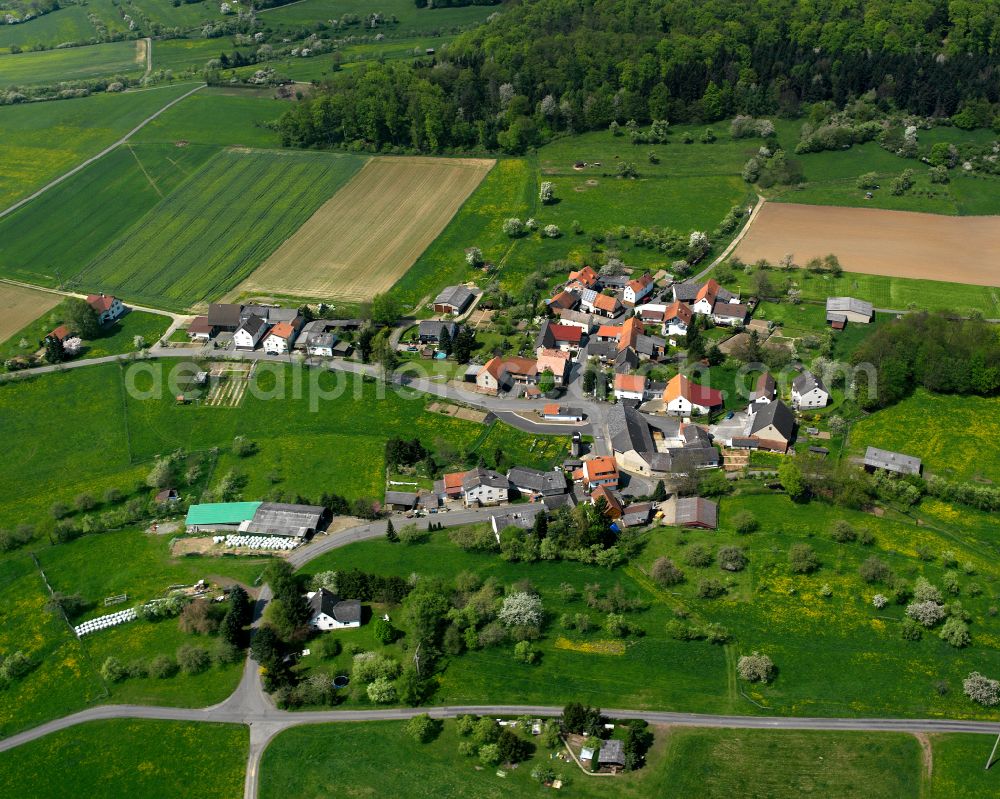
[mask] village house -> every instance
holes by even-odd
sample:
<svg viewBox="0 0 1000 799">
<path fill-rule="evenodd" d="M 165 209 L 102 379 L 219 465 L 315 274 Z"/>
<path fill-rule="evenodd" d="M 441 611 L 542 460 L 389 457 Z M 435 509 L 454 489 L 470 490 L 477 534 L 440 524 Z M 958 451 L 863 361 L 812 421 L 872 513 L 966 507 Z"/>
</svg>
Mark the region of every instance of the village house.
<svg viewBox="0 0 1000 799">
<path fill-rule="evenodd" d="M 720 286 L 714 277 L 702 285 L 697 294 L 691 308 L 694 313 L 702 315 L 712 315 L 717 299 Z"/>
<path fill-rule="evenodd" d="M 522 496 L 532 498 L 561 495 L 567 492 L 566 480 L 564 474 L 561 470 L 542 471 L 518 466 L 510 469 L 507 474 L 507 480 Z"/>
<path fill-rule="evenodd" d="M 566 384 L 571 368 L 570 353 L 565 351 L 550 349 L 540 349 L 535 364 L 535 372 L 539 377 L 548 371 L 552 373 L 557 387 L 561 387 Z"/>
<path fill-rule="evenodd" d="M 848 321 L 865 324 L 872 322 L 874 312 L 872 303 L 849 297 L 828 297 L 826 301 L 826 321 L 835 329 L 843 329 Z"/>
<path fill-rule="evenodd" d="M 612 490 L 605 486 L 598 486 L 590 495 L 590 501 L 592 505 L 597 506 L 599 501 L 603 500 L 605 504 L 605 517 L 613 521 L 620 518 L 623 514 L 623 505 L 621 501 Z"/>
<path fill-rule="evenodd" d="M 298 310 L 294 308 L 285 308 L 274 305 L 249 304 L 242 307 L 241 316 L 241 323 L 253 316 L 259 316 L 271 325 L 283 322 L 290 323 L 297 329 L 302 325 Z"/>
<path fill-rule="evenodd" d="M 608 318 L 613 318 L 619 315 L 622 310 L 622 306 L 617 297 L 603 294 L 591 289 L 586 289 L 581 292 L 580 297 L 580 306 L 584 311 Z"/>
<path fill-rule="evenodd" d="M 602 364 L 606 364 L 614 361 L 618 353 L 617 344 L 617 340 L 601 340 L 596 337 L 591 337 L 586 348 L 586 354 L 588 358 L 595 358 Z"/>
<path fill-rule="evenodd" d="M 694 383 L 685 376 L 678 374 L 669 380 L 663 395 L 664 413 L 685 416 L 693 414 L 705 414 L 723 406 L 723 396 L 721 391 Z"/>
<path fill-rule="evenodd" d="M 484 393 L 496 395 L 514 385 L 533 385 L 537 380 L 537 361 L 519 357 L 501 358 L 495 356 L 478 371 L 476 379 L 477 388 Z"/>
<path fill-rule="evenodd" d="M 582 482 L 589 491 L 603 485 L 612 488 L 617 488 L 619 479 L 618 469 L 614 458 L 609 456 L 599 456 L 583 462 L 582 468 L 573 474 L 574 481 Z"/>
<path fill-rule="evenodd" d="M 345 600 L 325 588 L 321 588 L 317 592 L 309 592 L 306 596 L 311 613 L 309 624 L 313 629 L 324 631 L 347 628 L 356 628 L 361 626 L 361 603 L 357 600 Z"/>
<path fill-rule="evenodd" d="M 436 320 L 424 320 L 419 323 L 418 328 L 418 340 L 420 344 L 436 344 L 440 343 L 445 335 L 450 342 L 454 340 L 459 326 L 453 322 L 448 322 Z"/>
<path fill-rule="evenodd" d="M 639 337 L 644 334 L 644 329 L 640 320 L 634 317 L 625 321 L 621 327 L 618 339 L 618 346 L 619 352 L 628 348 L 635 350 L 637 347 Z"/>
<path fill-rule="evenodd" d="M 462 498 L 463 489 L 462 485 L 467 472 L 445 473 L 441 480 L 435 482 L 435 493 L 443 496 L 447 499 L 454 500 Z"/>
<path fill-rule="evenodd" d="M 671 288 L 672 296 L 674 302 L 689 304 L 695 301 L 702 286 L 701 285 L 687 280 L 686 282 L 674 283 Z"/>
<path fill-rule="evenodd" d="M 459 315 L 465 312 L 472 302 L 475 296 L 473 292 L 464 285 L 446 287 L 434 300 L 433 306 L 434 312 Z"/>
<path fill-rule="evenodd" d="M 233 336 L 233 341 L 235 349 L 250 350 L 254 350 L 268 329 L 268 323 L 261 317 L 253 315 L 247 318 L 236 330 Z"/>
<path fill-rule="evenodd" d="M 418 494 L 415 492 L 411 492 L 388 490 L 385 494 L 384 506 L 389 509 L 395 511 L 411 511 L 417 506 Z"/>
<path fill-rule="evenodd" d="M 607 422 L 615 459 L 621 469 L 643 475 L 687 474 L 696 469 L 716 468 L 719 464 L 719 455 L 706 433 L 696 425 L 682 424 L 677 419 L 648 417 L 628 405 L 616 405 L 608 410 Z"/>
<path fill-rule="evenodd" d="M 634 315 L 644 323 L 662 324 L 664 320 L 666 311 L 668 306 L 661 303 L 646 303 L 648 304 L 637 305 L 634 309 Z"/>
<path fill-rule="evenodd" d="M 864 458 L 864 466 L 867 471 L 872 472 L 878 470 L 890 471 L 898 474 L 920 476 L 922 468 L 921 459 L 913 456 L 868 446 Z"/>
<path fill-rule="evenodd" d="M 673 510 L 673 525 L 690 528 L 709 529 L 713 530 L 717 528 L 718 514 L 718 507 L 715 502 L 701 497 L 685 497 L 675 499 Z"/>
<path fill-rule="evenodd" d="M 768 372 L 764 372 L 758 378 L 756 382 L 754 391 L 750 394 L 750 403 L 763 404 L 772 402 L 777 396 L 775 379 Z"/>
<path fill-rule="evenodd" d="M 554 313 L 558 313 L 561 311 L 571 310 L 575 309 L 579 301 L 579 296 L 574 292 L 567 290 L 559 290 L 551 299 L 547 301 L 547 306 Z"/>
<path fill-rule="evenodd" d="M 737 303 L 717 300 L 714 305 L 712 311 L 712 318 L 715 324 L 734 327 L 745 325 L 749 312 L 747 306 Z"/>
<path fill-rule="evenodd" d="M 782 453 L 786 453 L 793 439 L 795 426 L 795 416 L 789 407 L 779 400 L 760 405 L 751 404 L 748 409 L 751 414 L 746 436 L 759 449 Z"/>
<path fill-rule="evenodd" d="M 327 357 L 333 357 L 333 348 L 337 342 L 337 338 L 333 333 L 321 332 L 309 334 L 306 347 L 307 354 L 312 356 Z"/>
<path fill-rule="evenodd" d="M 579 351 L 584 331 L 578 326 L 552 323 L 547 320 L 542 322 L 535 344 L 536 351 L 556 349 L 575 354 Z"/>
<path fill-rule="evenodd" d="M 186 331 L 190 340 L 205 343 L 209 341 L 214 334 L 214 329 L 209 323 L 207 316 L 196 316 L 189 325 Z"/>
<path fill-rule="evenodd" d="M 267 354 L 281 355 L 289 353 L 296 335 L 296 330 L 293 324 L 288 322 L 279 322 L 270 329 L 263 340 L 263 349 Z"/>
<path fill-rule="evenodd" d="M 466 472 L 462 480 L 462 495 L 466 507 L 496 505 L 508 500 L 509 483 L 505 475 L 481 467 L 477 468 Z"/>
<path fill-rule="evenodd" d="M 585 414 L 581 409 L 572 407 L 562 406 L 556 403 L 551 403 L 544 406 L 541 415 L 544 420 L 554 422 L 576 422 L 583 421 Z"/>
<path fill-rule="evenodd" d="M 662 332 L 664 336 L 685 336 L 691 323 L 693 316 L 691 309 L 685 304 L 679 301 L 675 301 L 670 305 L 666 307 L 663 315 Z"/>
<path fill-rule="evenodd" d="M 86 301 L 94 310 L 98 316 L 98 320 L 101 325 L 106 325 L 113 322 L 122 316 L 125 312 L 126 308 L 120 300 L 114 296 L 102 294 L 88 294 Z"/>
<path fill-rule="evenodd" d="M 509 512 L 491 514 L 490 518 L 491 528 L 494 535 L 499 542 L 501 532 L 509 527 L 513 527 L 523 530 L 532 530 L 537 513 L 529 513 L 517 511 L 507 511 Z"/>
<path fill-rule="evenodd" d="M 568 276 L 567 287 L 577 287 L 580 289 L 592 289 L 598 286 L 600 278 L 597 272 L 591 266 L 585 266 L 581 270 L 575 271 L 571 271 Z"/>
<path fill-rule="evenodd" d="M 646 273 L 639 278 L 631 280 L 626 284 L 623 290 L 623 303 L 629 306 L 635 306 L 651 293 L 654 287 L 654 281 L 652 275 Z"/>
<path fill-rule="evenodd" d="M 791 394 L 793 404 L 797 409 L 822 408 L 829 404 L 830 395 L 823 383 L 809 371 L 804 371 L 792 381 Z"/>
<path fill-rule="evenodd" d="M 580 328 L 584 334 L 589 335 L 599 324 L 597 318 L 592 314 L 587 313 L 570 309 L 554 308 L 553 311 L 559 318 L 559 324 L 566 326 L 572 326 Z"/>
<path fill-rule="evenodd" d="M 621 373 L 615 375 L 613 388 L 615 397 L 617 401 L 628 400 L 634 400 L 641 401 L 645 399 L 646 385 L 646 378 L 641 375 L 636 375 Z"/>
</svg>

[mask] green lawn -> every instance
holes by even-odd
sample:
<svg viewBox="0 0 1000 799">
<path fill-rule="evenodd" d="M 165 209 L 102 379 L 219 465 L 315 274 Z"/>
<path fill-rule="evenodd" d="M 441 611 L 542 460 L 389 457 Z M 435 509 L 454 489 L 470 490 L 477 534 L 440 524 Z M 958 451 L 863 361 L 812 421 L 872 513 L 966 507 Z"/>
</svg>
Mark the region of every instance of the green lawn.
<svg viewBox="0 0 1000 799">
<path fill-rule="evenodd" d="M 926 472 L 951 479 L 966 480 L 980 478 L 995 482 L 1000 481 L 1000 452 L 995 445 L 1000 429 L 1000 399 L 934 394 L 918 389 L 912 396 L 888 408 L 879 411 L 855 423 L 850 435 L 851 450 L 860 455 L 868 445 L 921 457 Z"/>
<path fill-rule="evenodd" d="M 84 42 L 96 37 L 96 30 L 87 17 L 87 8 L 81 5 L 65 5 L 57 10 L 20 24 L 0 26 L 0 50 L 7 52 L 13 44 L 27 51 L 34 45 L 53 47 L 66 42 Z"/>
<path fill-rule="evenodd" d="M 932 736 L 934 765 L 929 796 L 933 799 L 990 799 L 1000 794 L 1000 764 L 995 763 L 987 772 L 984 768 L 996 737 L 986 735 L 974 735 L 946 734 Z"/>
<path fill-rule="evenodd" d="M 70 283 L 83 290 L 113 292 L 151 305 L 183 310 L 219 298 L 254 270 L 358 170 L 365 159 L 348 155 L 283 151 L 227 150 L 217 153 L 203 167 L 97 255 Z M 242 231 L 234 238 L 234 229 Z"/>
<path fill-rule="evenodd" d="M 490 6 L 476 6 L 433 8 L 418 8 L 409 0 L 389 0 L 379 5 L 379 11 L 387 18 L 395 17 L 399 22 L 379 29 L 388 37 L 411 35 L 417 33 L 447 33 L 470 27 L 483 21 L 497 9 Z M 259 12 L 261 21 L 267 26 L 296 30 L 320 20 L 337 19 L 346 14 L 352 14 L 363 19 L 372 11 L 372 6 L 362 0 L 306 0 L 304 2 Z M 360 33 L 364 30 L 356 26 L 347 30 Z"/>
<path fill-rule="evenodd" d="M 167 87 L 121 94 L 102 94 L 66 101 L 5 106 L 0 109 L 0 154 L 3 158 L 4 168 L 0 178 L 0 210 L 8 206 L 112 143 L 171 100 L 191 89 L 192 84 L 181 84 Z"/>
<path fill-rule="evenodd" d="M 377 722 L 296 727 L 277 736 L 266 750 L 261 769 L 261 799 L 293 796 L 311 799 L 324 796 L 411 795 L 426 791 L 443 799 L 551 795 L 551 791 L 531 779 L 530 773 L 538 765 L 550 766 L 563 782 L 562 793 L 584 797 L 699 797 L 727 799 L 733 795 L 790 799 L 811 794 L 830 797 L 868 796 L 872 799 L 917 799 L 921 791 L 920 748 L 911 736 L 891 734 L 714 730 L 654 727 L 655 738 L 644 768 L 612 778 L 587 776 L 574 764 L 552 759 L 536 738 L 534 755 L 515 769 L 504 769 L 504 777 L 457 752 L 461 738 L 454 721 L 446 720 L 437 739 L 422 745 L 406 734 L 404 722 Z M 336 762 L 323 755 L 330 740 L 336 740 L 346 759 Z"/>
<path fill-rule="evenodd" d="M 146 799 L 168 799 L 189 794 L 193 786 L 197 786 L 197 794 L 204 799 L 229 799 L 242 793 L 246 760 L 249 749 L 249 736 L 246 728 L 236 725 L 145 720 L 109 720 L 92 722 L 52 734 L 0 755 L 0 794 L 27 799 L 85 796 L 95 799 L 118 799 L 123 796 L 134 796 Z"/>
<path fill-rule="evenodd" d="M 157 342 L 170 324 L 170 319 L 163 315 L 133 310 L 108 327 L 104 328 L 99 338 L 85 343 L 79 358 L 93 358 L 135 351 L 134 341 L 136 336 L 142 336 L 148 347 Z M 29 354 L 40 348 L 42 339 L 52 330 L 65 320 L 64 303 L 57 306 L 6 341 L 0 344 L 0 360 L 21 355 Z M 21 347 L 22 341 L 28 341 L 28 347 Z"/>
<path fill-rule="evenodd" d="M 29 52 L 13 55 L 0 56 L 0 69 L 5 85 L 27 86 L 55 84 L 64 81 L 76 81 L 121 75 L 140 78 L 147 68 L 143 49 L 141 57 L 136 41 L 122 41 L 92 46 Z"/>
</svg>

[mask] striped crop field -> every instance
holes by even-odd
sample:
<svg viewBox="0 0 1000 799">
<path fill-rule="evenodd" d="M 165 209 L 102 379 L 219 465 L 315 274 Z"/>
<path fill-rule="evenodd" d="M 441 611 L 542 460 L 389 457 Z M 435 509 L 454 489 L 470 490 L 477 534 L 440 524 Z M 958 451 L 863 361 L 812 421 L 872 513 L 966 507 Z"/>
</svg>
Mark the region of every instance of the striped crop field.
<svg viewBox="0 0 1000 799">
<path fill-rule="evenodd" d="M 274 293 L 298 297 L 363 301 L 394 286 L 440 233 L 494 165 L 491 159 L 478 159 L 375 157 L 341 190 L 325 204 L 246 281 L 241 290 L 250 293 Z"/>
<path fill-rule="evenodd" d="M 338 154 L 252 150 L 237 148 L 222 151 L 96 256 L 72 282 L 80 290 L 112 292 L 138 303 L 177 310 L 194 308 L 225 294 L 258 267 L 364 164 L 365 158 Z"/>
</svg>

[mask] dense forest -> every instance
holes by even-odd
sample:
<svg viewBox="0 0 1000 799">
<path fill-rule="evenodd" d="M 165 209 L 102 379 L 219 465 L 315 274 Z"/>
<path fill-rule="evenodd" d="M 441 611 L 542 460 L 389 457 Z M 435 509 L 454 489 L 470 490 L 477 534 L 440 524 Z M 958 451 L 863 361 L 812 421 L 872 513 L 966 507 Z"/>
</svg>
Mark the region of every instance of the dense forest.
<svg viewBox="0 0 1000 799">
<path fill-rule="evenodd" d="M 555 132 L 597 129 L 630 120 L 713 121 L 737 114 L 795 114 L 803 104 L 830 100 L 837 107 L 870 90 L 881 104 L 924 116 L 952 116 L 970 99 L 998 102 L 1000 90 L 1000 0 L 641 0 L 535 0 L 503 8 L 482 26 L 463 35 L 435 58 L 406 64 L 388 63 L 336 76 L 322 91 L 283 116 L 279 128 L 286 144 L 304 146 L 351 146 L 367 149 L 399 148 L 431 151 L 446 148 L 501 150 L 516 153 L 547 139 Z"/>
<path fill-rule="evenodd" d="M 852 358 L 855 364 L 871 363 L 877 371 L 877 392 L 871 392 L 864 379 L 857 384 L 859 405 L 867 410 L 891 405 L 911 393 L 914 388 L 919 386 L 935 392 L 986 395 L 995 395 L 1000 389 L 1000 340 L 994 327 L 981 319 L 960 320 L 948 314 L 910 313 L 902 318 L 881 326 L 859 348 Z"/>
</svg>

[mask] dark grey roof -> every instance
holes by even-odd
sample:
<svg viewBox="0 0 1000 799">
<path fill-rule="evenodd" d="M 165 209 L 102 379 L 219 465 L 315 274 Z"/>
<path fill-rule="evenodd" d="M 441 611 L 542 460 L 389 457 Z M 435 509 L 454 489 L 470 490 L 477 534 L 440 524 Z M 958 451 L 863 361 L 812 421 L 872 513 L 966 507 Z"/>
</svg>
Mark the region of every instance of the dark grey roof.
<svg viewBox="0 0 1000 799">
<path fill-rule="evenodd" d="M 721 286 L 720 286 L 716 294 L 717 300 L 721 300 L 727 303 L 736 297 L 734 293 Z"/>
<path fill-rule="evenodd" d="M 874 447 L 868 447 L 864 457 L 864 465 L 876 468 L 880 468 L 903 474 L 919 475 L 921 471 L 921 459 L 901 453 L 881 449 Z"/>
<path fill-rule="evenodd" d="M 655 446 L 646 420 L 638 411 L 621 403 L 609 407 L 607 414 L 607 425 L 614 451 L 623 453 L 633 450 L 642 455 L 646 455 L 655 451 Z"/>
<path fill-rule="evenodd" d="M 259 316 L 253 315 L 246 318 L 241 324 L 239 329 L 245 330 L 247 332 L 252 336 L 256 336 L 263 328 L 267 326 L 267 321 Z"/>
<path fill-rule="evenodd" d="M 611 739 L 603 742 L 598 757 L 598 764 L 602 765 L 606 764 L 611 765 L 625 765 L 625 756 L 623 742 L 617 739 Z"/>
<path fill-rule="evenodd" d="M 745 305 L 718 300 L 713 307 L 713 315 L 742 320 L 745 319 L 748 313 L 748 309 Z"/>
<path fill-rule="evenodd" d="M 613 341 L 600 341 L 596 338 L 592 338 L 588 341 L 587 350 L 587 355 L 593 357 L 597 357 L 605 359 L 611 359 L 616 357 L 617 353 L 617 342 Z"/>
<path fill-rule="evenodd" d="M 437 320 L 424 320 L 419 323 L 418 330 L 418 336 L 422 338 L 432 338 L 439 341 L 442 335 L 442 330 L 447 330 L 449 337 L 454 338 L 457 326 L 454 322 L 448 322 Z"/>
<path fill-rule="evenodd" d="M 716 503 L 701 497 L 677 498 L 675 509 L 675 525 L 701 524 L 713 529 L 717 527 L 718 507 Z"/>
<path fill-rule="evenodd" d="M 535 347 L 536 349 L 540 347 L 548 349 L 555 348 L 556 344 L 554 335 L 550 329 L 550 322 L 546 320 L 542 322 L 537 338 L 536 336 Z"/>
<path fill-rule="evenodd" d="M 639 503 L 631 505 L 624 509 L 623 514 L 623 521 L 628 526 L 644 524 L 649 520 L 652 510 L 652 503 Z"/>
<path fill-rule="evenodd" d="M 472 300 L 474 296 L 473 292 L 463 285 L 458 285 L 445 288 L 434 300 L 434 304 L 447 304 L 455 307 L 462 313 Z"/>
<path fill-rule="evenodd" d="M 509 488 L 509 482 L 507 477 L 494 471 L 485 469 L 480 466 L 475 469 L 468 471 L 463 479 L 462 484 L 463 490 L 467 491 L 480 486 L 487 486 L 497 488 Z"/>
<path fill-rule="evenodd" d="M 627 347 L 619 351 L 615 357 L 614 362 L 614 368 L 616 372 L 626 372 L 638 367 L 639 361 L 638 353 L 631 347 Z"/>
<path fill-rule="evenodd" d="M 752 436 L 769 425 L 773 425 L 786 441 L 790 441 L 794 432 L 795 418 L 792 410 L 779 399 L 766 404 L 759 405 L 752 418 L 749 433 Z"/>
<path fill-rule="evenodd" d="M 691 424 L 685 424 L 681 432 L 681 436 L 685 442 L 685 447 L 712 447 L 711 438 L 705 430 L 697 425 Z"/>
<path fill-rule="evenodd" d="M 419 495 L 417 499 L 417 507 L 428 509 L 441 507 L 441 498 L 439 494 L 435 492 L 424 492 Z"/>
<path fill-rule="evenodd" d="M 243 307 L 241 315 L 242 320 L 252 316 L 258 316 L 273 324 L 280 322 L 292 322 L 299 317 L 298 310 L 294 308 L 286 308 L 252 304 Z"/>
<path fill-rule="evenodd" d="M 675 300 L 683 302 L 694 302 L 702 285 L 697 283 L 686 281 L 681 283 L 675 283 L 672 287 L 673 295 Z"/>
<path fill-rule="evenodd" d="M 667 466 L 658 470 L 671 472 L 677 474 L 685 474 L 689 468 L 699 469 L 717 467 L 721 464 L 718 450 L 713 446 L 685 446 L 670 449 L 665 453 L 669 458 Z"/>
<path fill-rule="evenodd" d="M 534 524 L 535 514 L 531 513 L 528 514 L 515 511 L 491 514 L 491 524 L 496 532 L 512 526 L 522 529 L 532 529 Z"/>
<path fill-rule="evenodd" d="M 655 354 L 657 350 L 663 350 L 666 345 L 666 341 L 662 338 L 640 334 L 636 340 L 636 348 L 639 353 L 651 357 Z"/>
<path fill-rule="evenodd" d="M 598 322 L 593 314 L 570 309 L 560 309 L 555 311 L 563 323 L 568 323 L 573 322 L 586 325 L 588 329 L 587 332 L 597 326 Z"/>
<path fill-rule="evenodd" d="M 769 400 L 774 397 L 776 386 L 773 376 L 768 372 L 764 372 L 758 378 L 755 388 L 750 397 L 752 402 L 758 399 L 765 398 Z"/>
<path fill-rule="evenodd" d="M 343 340 L 338 340 L 333 347 L 334 354 L 347 354 L 354 348 L 350 341 Z"/>
<path fill-rule="evenodd" d="M 664 416 L 652 414 L 642 416 L 649 426 L 660 431 L 668 438 L 679 438 L 681 421 L 677 416 Z"/>
<path fill-rule="evenodd" d="M 632 280 L 631 276 L 627 275 L 607 275 L 601 274 L 599 277 L 601 283 L 605 288 L 622 289 Z"/>
<path fill-rule="evenodd" d="M 240 324 L 242 306 L 237 304 L 219 303 L 213 303 L 209 305 L 208 322 L 211 326 L 235 328 Z"/>
<path fill-rule="evenodd" d="M 263 502 L 257 509 L 249 524 L 249 532 L 260 534 L 280 535 L 304 537 L 317 529 L 326 511 L 325 507 L 285 503 Z"/>
<path fill-rule="evenodd" d="M 801 395 L 807 393 L 815 388 L 818 388 L 826 393 L 827 390 L 820 380 L 808 371 L 804 371 L 793 380 L 792 385 L 793 390 Z"/>
<path fill-rule="evenodd" d="M 507 478 L 511 484 L 520 489 L 525 489 L 545 495 L 553 495 L 567 492 L 565 477 L 562 472 L 557 470 L 543 471 L 518 466 L 510 469 L 507 474 Z"/>
<path fill-rule="evenodd" d="M 332 333 L 311 333 L 307 340 L 307 347 L 318 348 L 327 348 L 332 349 L 338 338 Z"/>
<path fill-rule="evenodd" d="M 322 613 L 334 619 L 341 624 L 360 622 L 361 618 L 361 603 L 357 600 L 345 600 L 325 588 L 321 588 L 310 598 L 309 603 L 313 616 Z"/>
<path fill-rule="evenodd" d="M 415 506 L 417 501 L 417 492 L 387 491 L 385 495 L 385 503 L 388 505 L 402 505 L 411 508 Z"/>
<path fill-rule="evenodd" d="M 566 507 L 573 508 L 576 504 L 576 499 L 574 495 L 569 493 L 543 497 L 541 501 L 547 511 L 550 512 L 562 507 Z"/>
</svg>

